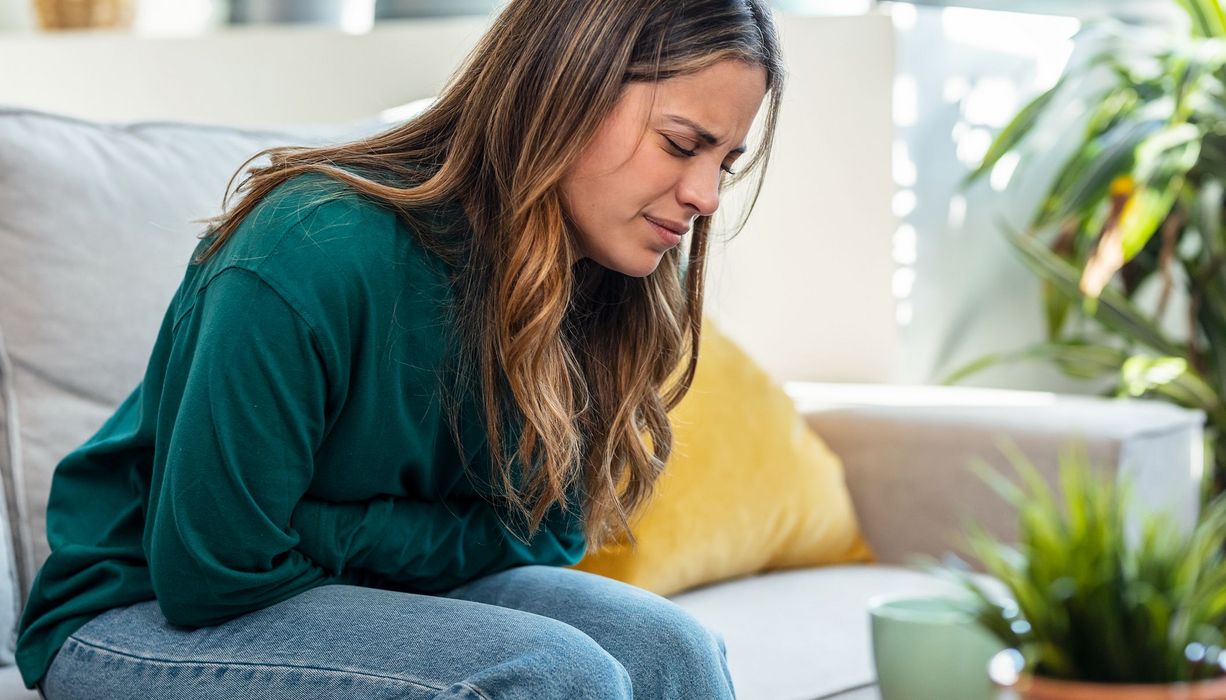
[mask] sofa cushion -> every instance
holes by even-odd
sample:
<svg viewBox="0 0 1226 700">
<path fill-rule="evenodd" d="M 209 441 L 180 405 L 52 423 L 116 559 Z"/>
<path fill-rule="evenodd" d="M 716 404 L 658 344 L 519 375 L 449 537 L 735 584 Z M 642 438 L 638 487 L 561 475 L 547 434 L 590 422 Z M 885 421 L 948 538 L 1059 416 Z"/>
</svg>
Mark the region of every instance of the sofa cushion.
<svg viewBox="0 0 1226 700">
<path fill-rule="evenodd" d="M 12 663 L 15 627 L 35 573 L 49 553 L 45 527 L 45 510 L 52 474 L 59 459 L 90 437 L 141 379 L 162 315 L 183 275 L 203 225 L 195 220 L 221 212 L 223 193 L 232 173 L 249 157 L 270 145 L 334 143 L 367 135 L 390 126 L 377 118 L 350 125 L 310 126 L 267 131 L 169 122 L 103 124 L 22 108 L 0 107 L 0 300 L 0 412 L 0 484 L 5 490 L 0 504 L 10 511 L 2 521 L 16 525 L 0 542 L 0 663 Z"/>
<path fill-rule="evenodd" d="M 575 568 L 621 580 L 665 596 L 699 585 L 767 570 L 869 561 L 873 555 L 862 536 L 844 480 L 842 460 L 802 420 L 789 396 L 709 318 L 704 318 L 699 364 L 688 394 L 670 413 L 675 447 L 650 501 L 632 515 L 631 526 L 636 542 L 618 541 L 587 555 Z"/>
<path fill-rule="evenodd" d="M 0 327 L 0 667 L 16 662 L 13 655 L 16 641 L 16 626 L 20 616 L 22 601 L 21 586 L 14 546 L 17 539 L 13 524 L 16 515 L 24 511 L 24 507 L 19 507 L 21 491 L 13 481 L 21 476 L 4 467 L 14 462 L 18 451 L 16 412 L 7 408 L 16 403 L 11 379 L 13 372 L 5 347 L 2 327 Z"/>
<path fill-rule="evenodd" d="M 40 700 L 41 696 L 37 689 L 26 689 L 16 665 L 12 666 L 0 667 L 0 698 L 7 700 Z"/>
<path fill-rule="evenodd" d="M 733 681 L 739 700 L 842 697 L 842 693 L 872 686 L 875 682 L 868 612 L 869 600 L 877 595 L 898 594 L 919 595 L 957 593 L 962 589 L 944 578 L 901 567 L 871 564 L 835 566 L 775 572 L 737 579 L 671 596 L 670 600 L 683 607 L 707 627 L 723 636 Z"/>
</svg>

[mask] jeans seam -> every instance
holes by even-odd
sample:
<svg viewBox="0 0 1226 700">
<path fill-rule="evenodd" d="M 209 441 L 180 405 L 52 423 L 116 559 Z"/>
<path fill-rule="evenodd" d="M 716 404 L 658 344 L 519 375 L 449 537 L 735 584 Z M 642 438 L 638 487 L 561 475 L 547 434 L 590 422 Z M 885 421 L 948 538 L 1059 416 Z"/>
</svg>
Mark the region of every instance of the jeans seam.
<svg viewBox="0 0 1226 700">
<path fill-rule="evenodd" d="M 474 684 L 467 681 L 460 681 L 459 685 L 471 691 L 484 700 L 493 700 L 493 696 Z"/>
<path fill-rule="evenodd" d="M 276 669 L 293 669 L 318 671 L 326 673 L 349 674 L 382 680 L 399 682 L 435 691 L 443 690 L 447 686 L 437 686 L 415 680 L 355 669 L 327 668 L 310 665 L 280 664 L 274 663 L 258 663 L 238 661 L 213 661 L 168 659 L 154 658 L 117 650 L 86 641 L 71 635 L 68 639 L 82 646 L 87 646 L 102 652 L 146 662 L 171 665 L 184 664 L 219 666 L 234 666 Z M 482 697 L 491 700 L 482 692 Z"/>
</svg>

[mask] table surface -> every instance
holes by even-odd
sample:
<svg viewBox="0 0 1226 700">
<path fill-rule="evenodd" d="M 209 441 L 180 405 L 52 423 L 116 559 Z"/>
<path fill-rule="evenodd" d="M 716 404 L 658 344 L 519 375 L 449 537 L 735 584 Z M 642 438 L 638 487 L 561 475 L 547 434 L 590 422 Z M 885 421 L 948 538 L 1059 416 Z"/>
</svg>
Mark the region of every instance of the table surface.
<svg viewBox="0 0 1226 700">
<path fill-rule="evenodd" d="M 877 684 L 872 684 L 851 689 L 832 695 L 823 696 L 815 700 L 881 700 Z"/>
</svg>

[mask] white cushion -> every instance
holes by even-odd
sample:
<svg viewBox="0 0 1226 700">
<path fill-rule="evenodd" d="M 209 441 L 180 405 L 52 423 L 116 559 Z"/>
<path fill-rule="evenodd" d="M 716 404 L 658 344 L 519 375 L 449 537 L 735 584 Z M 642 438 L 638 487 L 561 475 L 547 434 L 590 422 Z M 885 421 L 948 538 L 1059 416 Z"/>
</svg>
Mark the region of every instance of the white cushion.
<svg viewBox="0 0 1226 700">
<path fill-rule="evenodd" d="M 836 566 L 773 572 L 695 589 L 670 597 L 706 626 L 724 637 L 729 666 L 739 700 L 776 700 L 784 698 L 823 698 L 875 683 L 867 602 L 876 595 L 909 593 L 917 595 L 955 593 L 960 588 L 946 580 L 918 571 L 887 565 L 842 565 Z"/>
<path fill-rule="evenodd" d="M 25 688 L 18 668 L 14 665 L 0 667 L 0 697 L 4 700 L 40 700 L 41 696 L 37 690 Z"/>
</svg>

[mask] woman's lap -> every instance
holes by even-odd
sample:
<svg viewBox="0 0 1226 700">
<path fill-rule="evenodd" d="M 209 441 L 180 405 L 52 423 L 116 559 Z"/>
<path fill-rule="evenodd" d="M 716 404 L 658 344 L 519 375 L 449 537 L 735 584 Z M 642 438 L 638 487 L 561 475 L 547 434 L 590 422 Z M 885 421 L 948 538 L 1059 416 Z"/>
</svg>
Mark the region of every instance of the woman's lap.
<svg viewBox="0 0 1226 700">
<path fill-rule="evenodd" d="M 633 692 L 641 697 L 732 697 L 725 663 L 714 636 L 668 600 L 626 584 L 576 570 L 529 565 L 505 571 L 437 596 L 340 585 L 323 586 L 217 626 L 194 629 L 169 624 L 154 600 L 108 611 L 80 628 L 59 651 L 42 685 L 48 700 L 108 697 L 143 698 L 367 698 L 629 698 Z"/>
<path fill-rule="evenodd" d="M 647 698 L 733 698 L 733 682 L 727 666 L 724 639 L 704 626 L 681 607 L 659 595 L 617 580 L 581 571 L 530 565 L 479 579 L 444 594 L 448 597 L 480 602 L 544 616 L 581 630 L 620 662 L 631 675 L 635 694 Z M 672 668 L 661 668 L 660 659 L 667 659 Z"/>
</svg>

